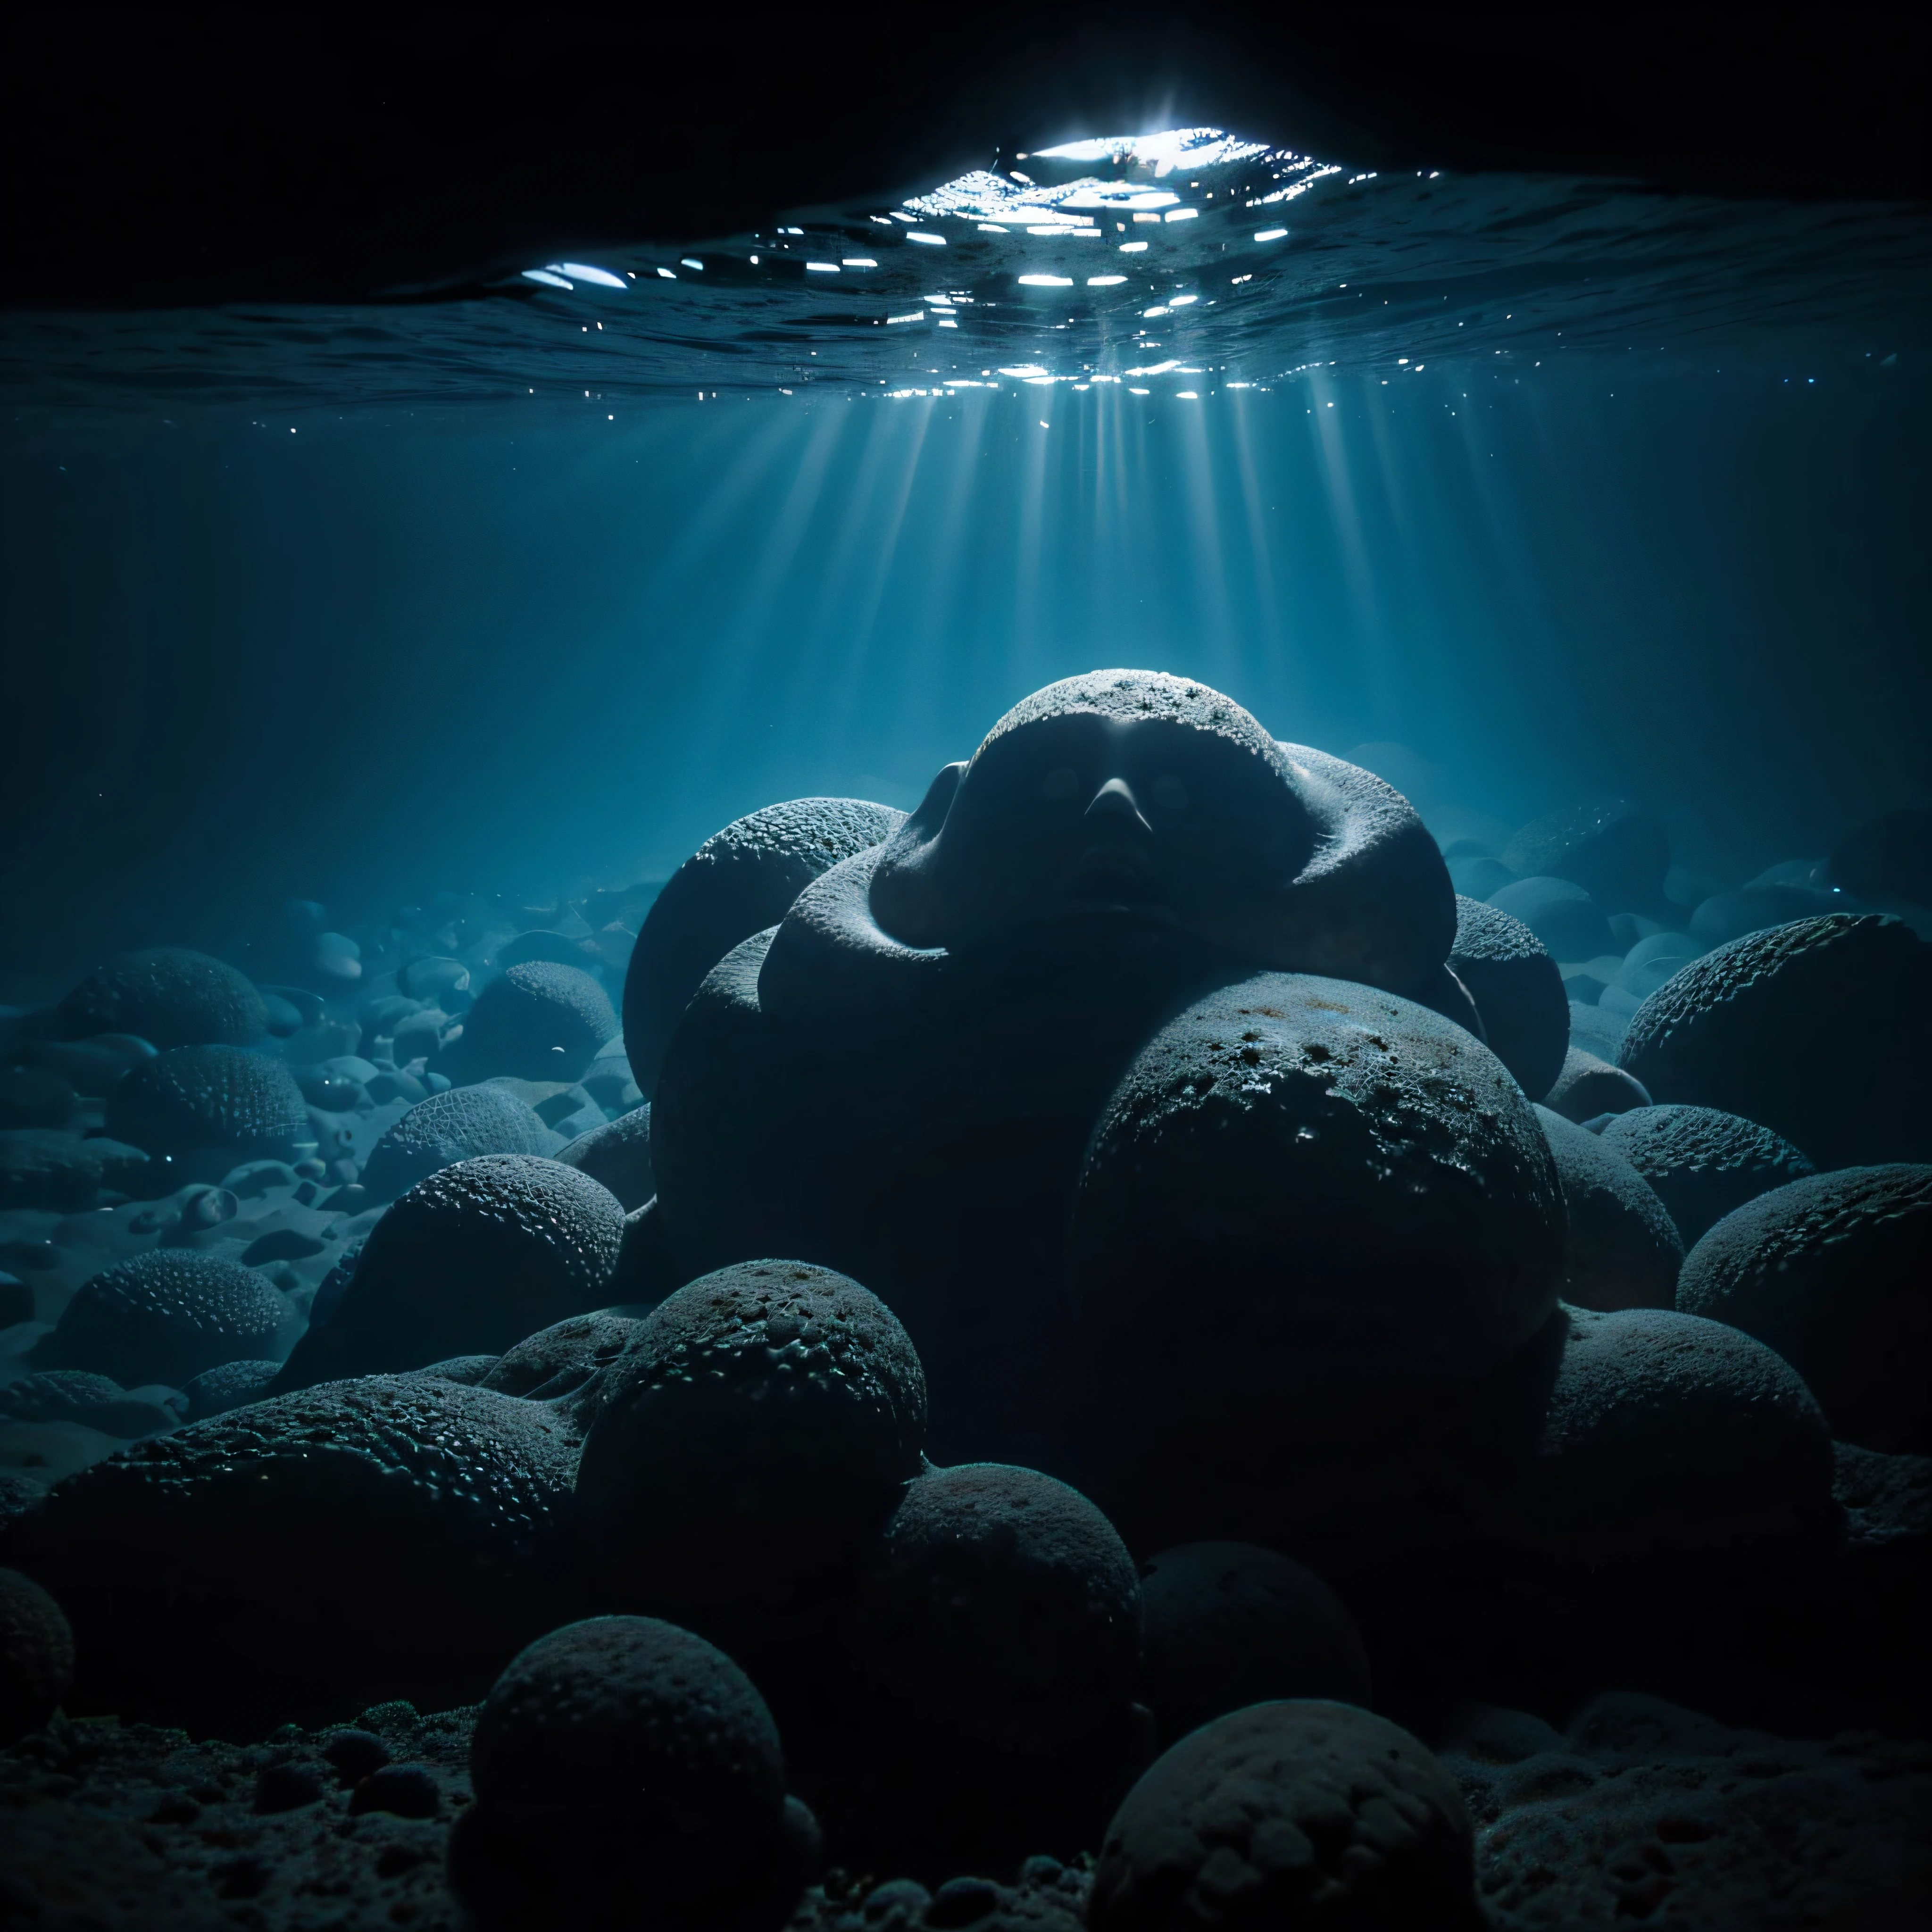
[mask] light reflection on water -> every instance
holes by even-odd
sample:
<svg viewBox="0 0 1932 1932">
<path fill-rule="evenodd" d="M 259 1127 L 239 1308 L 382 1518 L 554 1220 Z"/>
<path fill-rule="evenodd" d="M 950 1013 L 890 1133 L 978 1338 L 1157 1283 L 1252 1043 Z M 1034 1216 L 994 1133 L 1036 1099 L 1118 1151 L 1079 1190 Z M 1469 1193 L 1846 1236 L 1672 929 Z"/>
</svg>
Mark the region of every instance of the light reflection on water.
<svg viewBox="0 0 1932 1932">
<path fill-rule="evenodd" d="M 1434 354 L 1521 362 L 1610 350 L 1621 356 L 1846 359 L 1916 347 L 1932 291 L 1932 227 L 1922 209 L 1894 202 L 1726 202 L 1574 178 L 1366 174 L 1208 128 L 1066 144 L 967 174 L 897 204 L 803 211 L 757 235 L 601 251 L 599 260 L 523 266 L 466 290 L 416 290 L 358 308 L 255 308 L 112 315 L 17 314 L 0 322 L 0 387 L 14 403 L 132 403 L 173 396 L 290 407 L 543 396 L 610 404 L 717 389 L 728 395 L 815 389 L 888 397 L 994 378 L 1001 365 L 1038 364 L 1035 380 L 1076 386 L 1190 364 L 1210 397 L 1228 387 L 1269 388 L 1315 367 L 1408 374 Z"/>
</svg>

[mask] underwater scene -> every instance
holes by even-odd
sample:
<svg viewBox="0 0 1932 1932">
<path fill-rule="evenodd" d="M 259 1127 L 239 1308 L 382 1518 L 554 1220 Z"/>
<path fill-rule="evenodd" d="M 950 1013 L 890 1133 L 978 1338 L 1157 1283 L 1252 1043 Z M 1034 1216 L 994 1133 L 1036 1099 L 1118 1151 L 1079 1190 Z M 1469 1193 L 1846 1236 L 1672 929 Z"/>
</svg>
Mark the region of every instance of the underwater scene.
<svg viewBox="0 0 1932 1932">
<path fill-rule="evenodd" d="M 1180 1932 L 1181 1928 L 1924 1928 L 1932 1916 L 1932 547 L 1926 539 L 1932 225 L 1912 200 L 1725 195 L 1587 174 L 1351 166 L 1243 129 L 1180 124 L 988 147 L 983 166 L 800 208 L 700 240 L 553 250 L 379 300 L 16 308 L 0 316 L 5 830 L 0 860 L 0 1925 L 58 1928 Z"/>
</svg>

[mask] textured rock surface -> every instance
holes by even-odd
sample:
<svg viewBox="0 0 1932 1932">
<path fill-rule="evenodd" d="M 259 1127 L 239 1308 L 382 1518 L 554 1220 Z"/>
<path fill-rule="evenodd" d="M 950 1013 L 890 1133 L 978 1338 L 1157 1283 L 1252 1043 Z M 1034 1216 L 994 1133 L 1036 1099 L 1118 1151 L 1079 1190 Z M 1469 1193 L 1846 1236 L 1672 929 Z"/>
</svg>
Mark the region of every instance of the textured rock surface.
<svg viewBox="0 0 1932 1932">
<path fill-rule="evenodd" d="M 502 1075 L 532 1081 L 575 1081 L 584 1073 L 598 1052 L 618 1031 L 617 1018 L 600 983 L 579 967 L 538 959 L 518 964 L 484 987 L 466 1018 L 461 1036 L 442 1058 L 440 1066 L 452 1077 L 473 1080 Z"/>
<path fill-rule="evenodd" d="M 556 1158 L 595 1178 L 611 1191 L 629 1213 L 641 1208 L 656 1195 L 656 1184 L 651 1157 L 650 1108 L 648 1102 L 574 1139 L 559 1151 Z"/>
<path fill-rule="evenodd" d="M 1932 1888 L 1932 1748 L 1850 1732 L 1827 1739 L 1796 1740 L 1735 1729 L 1654 1696 L 1618 1690 L 1592 1699 L 1561 1732 L 1524 1712 L 1475 1710 L 1438 1747 L 1479 1828 L 1476 1855 L 1481 1906 L 1497 1932 L 1559 1932 L 1640 1922 L 1745 1931 L 1772 1924 L 1832 1925 L 1906 1932 L 1923 1924 Z"/>
<path fill-rule="evenodd" d="M 1430 1485 L 1460 1482 L 1461 1458 L 1488 1455 L 1485 1433 L 1516 1399 L 1491 1382 L 1540 1372 L 1526 1354 L 1556 1304 L 1564 1222 L 1556 1164 L 1533 1110 L 1502 1065 L 1464 1030 L 1408 1003 L 1357 985 L 1299 976 L 1260 975 L 1198 1002 L 1155 1036 L 1123 1078 L 1095 1128 L 1068 1238 L 1082 1406 L 1083 1477 L 1141 1547 L 1214 1534 L 1292 1548 L 1331 1576 L 1330 1562 L 1354 1563 L 1330 1539 L 1392 1550 L 1417 1536 L 1454 1538 L 1456 1508 Z"/>
<path fill-rule="evenodd" d="M 299 1319 L 286 1298 L 260 1273 L 217 1256 L 182 1250 L 155 1250 L 102 1271 L 83 1285 L 35 1356 L 42 1366 L 84 1370 L 112 1377 L 126 1388 L 159 1382 L 179 1388 L 203 1372 L 246 1357 L 280 1358 L 299 1328 Z"/>
<path fill-rule="evenodd" d="M 1670 1212 L 1688 1247 L 1695 1244 L 1718 1220 L 1761 1194 L 1814 1172 L 1810 1159 L 1769 1128 L 1716 1109 L 1672 1103 L 1623 1113 L 1604 1129 L 1603 1140 L 1642 1173 Z"/>
<path fill-rule="evenodd" d="M 797 1619 L 820 1622 L 862 1549 L 891 1514 L 904 1484 L 919 1472 L 926 1421 L 926 1386 L 918 1358 L 900 1323 L 874 1295 L 835 1272 L 794 1262 L 742 1263 L 680 1288 L 646 1316 L 612 1379 L 586 1443 L 576 1481 L 579 1508 L 598 1574 L 620 1602 L 739 1641 L 754 1640 Z"/>
<path fill-rule="evenodd" d="M 0 1129 L 0 1211 L 22 1208 L 66 1214 L 85 1211 L 97 1204 L 102 1192 L 143 1191 L 152 1166 L 145 1150 L 105 1137 L 86 1138 L 50 1128 Z"/>
<path fill-rule="evenodd" d="M 613 1384 L 613 1372 L 637 1340 L 641 1324 L 629 1317 L 600 1310 L 566 1318 L 536 1333 L 505 1352 L 481 1378 L 479 1385 L 503 1393 L 550 1404 L 569 1420 L 580 1436 L 589 1430 Z"/>
<path fill-rule="evenodd" d="M 40 1514 L 10 1526 L 0 1555 L 51 1589 L 74 1622 L 80 1658 L 79 1706 L 260 1736 L 285 1718 L 340 1710 L 389 1696 L 448 1703 L 481 1695 L 509 1651 L 573 1611 L 577 1585 L 568 1520 L 575 1436 L 542 1404 L 425 1378 L 374 1378 L 275 1397 L 140 1444 L 68 1480 Z"/>
<path fill-rule="evenodd" d="M 1170 1744 L 1202 1724 L 1252 1704 L 1286 1698 L 1317 1698 L 1366 1706 L 1370 1700 L 1370 1670 L 1363 1641 L 1339 1599 L 1313 1572 L 1275 1551 L 1233 1541 L 1180 1545 L 1159 1552 L 1142 1565 L 1144 1636 L 1139 1684 L 1141 1699 L 1154 1714 L 1162 1744 Z"/>
<path fill-rule="evenodd" d="M 844 1621 L 848 1644 L 867 1678 L 915 1711 L 971 1738 L 1024 1753 L 1056 1754 L 1078 1745 L 1098 1730 L 1132 1696 L 1142 1635 L 1138 1582 L 1131 1558 L 1108 1521 L 1078 1492 L 1037 1472 L 996 1464 L 970 1464 L 930 1472 L 910 1484 L 872 1552 Z"/>
<path fill-rule="evenodd" d="M 1932 950 L 1898 920 L 1834 913 L 1746 934 L 1686 966 L 1644 1003 L 1630 1024 L 1618 1058 L 1657 1100 L 1715 1108 L 1768 1126 L 1824 1166 L 1915 1159 L 1932 1153 L 1932 1120 L 1921 1099 L 1932 1062 Z"/>
<path fill-rule="evenodd" d="M 1625 1070 L 1608 1063 L 1592 1053 L 1573 1046 L 1566 1053 L 1561 1073 L 1544 1100 L 1550 1109 L 1579 1124 L 1606 1113 L 1620 1114 L 1651 1105 L 1650 1096 L 1641 1084 Z"/>
<path fill-rule="evenodd" d="M 1536 1454 L 1524 1478 L 1520 1516 L 1520 1586 L 1551 1604 L 1598 1604 L 1681 1588 L 1717 1575 L 1786 1562 L 1820 1542 L 1830 1524 L 1833 1467 L 1830 1430 L 1819 1405 L 1787 1362 L 1732 1328 L 1673 1312 L 1642 1308 L 1605 1315 L 1570 1308 L 1568 1336 Z"/>
<path fill-rule="evenodd" d="M 75 1040 L 103 1034 L 131 1034 L 160 1048 L 208 1044 L 246 1046 L 262 1037 L 268 1030 L 266 1008 L 254 986 L 236 970 L 206 954 L 184 949 L 155 948 L 128 955 L 82 980 L 62 1001 L 58 1016 L 67 1037 Z"/>
<path fill-rule="evenodd" d="M 443 1853 L 451 1820 L 470 1803 L 466 1755 L 473 1710 L 422 1718 L 406 1702 L 364 1710 L 357 1722 L 383 1764 L 393 1757 L 417 1774 L 436 1802 L 428 1815 L 409 1817 L 363 1805 L 368 1782 L 337 1767 L 328 1755 L 340 1731 L 285 1725 L 259 1745 L 193 1740 L 182 1730 L 106 1718 L 66 1721 L 0 1754 L 0 1896 L 20 1924 L 116 1932 L 195 1932 L 238 1922 L 275 1932 L 326 1932 L 347 1926 L 406 1925 L 414 1932 L 459 1932 L 460 1910 L 444 1882 Z M 299 1778 L 315 1795 L 285 1809 L 264 1810 L 264 1788 Z"/>
<path fill-rule="evenodd" d="M 1808 1177 L 1761 1195 L 1714 1226 L 1693 1249 L 1678 1281 L 1678 1306 L 1747 1330 L 1786 1357 L 1811 1385 L 1838 1436 L 1880 1450 L 1926 1454 L 1932 1446 L 1932 1166 L 1895 1165 L 1849 1168 Z"/>
<path fill-rule="evenodd" d="M 730 1658 L 689 1633 L 652 1618 L 610 1616 L 574 1624 L 547 1636 L 515 1657 L 494 1686 L 478 1720 L 471 1756 L 477 1804 L 452 1834 L 448 1866 L 452 1886 L 484 1928 L 635 1924 L 641 1895 L 653 1924 L 730 1932 L 772 1932 L 788 1918 L 812 1870 L 817 1830 L 803 1808 L 787 1801 L 778 1730 L 758 1691 Z"/>
<path fill-rule="evenodd" d="M 1557 1163 L 1565 1204 L 1568 1228 L 1562 1291 L 1566 1301 L 1600 1312 L 1634 1307 L 1672 1308 L 1685 1244 L 1664 1204 L 1634 1166 L 1602 1138 L 1540 1105 L 1536 1108 Z"/>
<path fill-rule="evenodd" d="M 73 1633 L 58 1604 L 38 1582 L 15 1570 L 0 1569 L 0 1745 L 9 1744 L 46 1723 L 72 1684 L 74 1660 Z"/>
<path fill-rule="evenodd" d="M 903 812 L 862 800 L 809 797 L 766 808 L 734 822 L 706 842 L 664 885 L 646 919 L 627 973 L 623 998 L 623 1034 L 634 1077 L 646 1098 L 652 1094 L 666 1046 L 685 1006 L 712 968 L 741 941 L 781 920 L 801 890 L 836 863 L 882 842 L 904 820 Z"/>
<path fill-rule="evenodd" d="M 290 1158 L 302 1142 L 313 1141 L 304 1098 L 287 1068 L 279 1061 L 230 1046 L 192 1046 L 172 1048 L 130 1070 L 108 1096 L 106 1124 L 109 1135 L 155 1155 L 190 1158 L 203 1150 L 216 1150 L 214 1163 L 205 1172 L 184 1168 L 182 1178 L 216 1179 L 231 1166 L 254 1158 Z"/>
<path fill-rule="evenodd" d="M 1285 1926 L 1478 1928 L 1481 1922 L 1476 1904 L 1472 1827 L 1459 1787 L 1443 1766 L 1412 1736 L 1384 1719 L 1349 1706 L 1316 1700 L 1264 1703 L 1219 1719 L 1173 1746 L 1143 1777 L 1115 1815 L 1100 1852 L 1088 1916 L 1094 1932 L 1160 1932 L 1197 1924 L 1228 1928 L 1228 1932 Z"/>
<path fill-rule="evenodd" d="M 436 1093 L 411 1106 L 377 1141 L 359 1177 L 374 1200 L 392 1199 L 439 1169 L 464 1160 L 487 1154 L 548 1155 L 556 1138 L 527 1103 L 502 1087 L 486 1082 Z"/>
<path fill-rule="evenodd" d="M 1448 964 L 1472 997 L 1482 1019 L 1487 1043 L 1533 1100 L 1547 1094 L 1561 1074 L 1569 1039 L 1569 1011 L 1560 968 L 1530 928 L 1498 908 L 1458 895 L 1456 937 Z"/>
<path fill-rule="evenodd" d="M 416 1369 L 456 1355 L 500 1353 L 550 1322 L 602 1306 L 623 1238 L 624 1212 L 614 1196 L 589 1177 L 548 1159 L 506 1154 L 480 1156 L 441 1169 L 412 1188 L 377 1221 L 326 1324 L 310 1328 L 289 1360 L 280 1386 L 296 1388 L 328 1378 Z"/>
<path fill-rule="evenodd" d="M 1534 1112 L 1499 1063 L 1466 1033 L 1411 1003 L 1356 984 L 1306 976 L 1260 974 L 1198 1001 L 1151 1040 L 1127 1072 L 1096 1123 L 1075 1202 L 1069 1249 L 1082 1322 L 1104 1348 L 1142 1328 L 1184 1286 L 1188 1325 L 1218 1331 L 1216 1346 L 1247 1349 L 1270 1336 L 1299 1358 L 1339 1367 L 1491 1366 L 1535 1331 L 1554 1304 L 1562 1218 L 1554 1162 Z M 1186 1345 L 1168 1322 L 1152 1346 L 1163 1351 Z"/>
</svg>

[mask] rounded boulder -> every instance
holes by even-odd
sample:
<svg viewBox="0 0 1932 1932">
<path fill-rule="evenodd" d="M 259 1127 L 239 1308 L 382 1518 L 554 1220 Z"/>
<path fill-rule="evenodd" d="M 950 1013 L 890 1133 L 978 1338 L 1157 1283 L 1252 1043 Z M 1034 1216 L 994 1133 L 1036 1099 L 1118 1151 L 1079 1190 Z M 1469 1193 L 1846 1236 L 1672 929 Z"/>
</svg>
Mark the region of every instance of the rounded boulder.
<svg viewBox="0 0 1932 1932">
<path fill-rule="evenodd" d="M 1029 1754 L 1052 1755 L 1076 1748 L 1096 1732 L 1132 1697 L 1142 1634 L 1139 1582 L 1132 1558 L 1108 1520 L 1078 1490 L 1034 1470 L 984 1462 L 933 1470 L 910 1483 L 873 1549 L 843 1618 L 847 1645 L 863 1676 L 917 1714 L 974 1739 Z"/>
<path fill-rule="evenodd" d="M 0 1568 L 0 1749 L 44 1726 L 67 1694 L 73 1682 L 75 1660 L 74 1634 L 58 1604 L 38 1583 L 17 1570 Z"/>
<path fill-rule="evenodd" d="M 1932 949 L 1895 918 L 1834 913 L 1747 934 L 1685 966 L 1645 1002 L 1631 1019 L 1618 1059 L 1656 1100 L 1716 1108 L 1764 1124 L 1827 1167 L 1912 1160 L 1932 1153 L 1932 1120 L 1920 1097 L 1932 1066 Z"/>
<path fill-rule="evenodd" d="M 1362 1932 L 1410 1927 L 1472 1932 L 1483 1923 L 1476 1900 L 1473 1828 L 1458 1786 L 1447 1769 L 1414 1737 L 1387 1720 L 1346 1704 L 1311 1700 L 1264 1702 L 1217 1719 L 1173 1745 L 1138 1781 L 1110 1823 L 1100 1850 L 1086 1919 L 1093 1932 L 1169 1932 L 1199 1924 L 1239 1932 L 1303 1926 Z"/>
<path fill-rule="evenodd" d="M 1602 1312 L 1634 1307 L 1672 1307 L 1685 1244 L 1665 1205 L 1634 1166 L 1603 1137 L 1540 1105 L 1536 1108 L 1556 1161 L 1565 1202 L 1568 1231 L 1562 1293 L 1566 1302 Z"/>
<path fill-rule="evenodd" d="M 263 1400 L 140 1443 L 70 1477 L 9 1535 L 10 1558 L 55 1594 L 74 1624 L 80 1706 L 243 1738 L 292 1719 L 314 1725 L 394 1697 L 438 1710 L 481 1698 L 507 1653 L 576 1612 L 580 1600 L 568 1513 L 576 1438 L 542 1405 L 428 1378 L 374 1377 Z"/>
<path fill-rule="evenodd" d="M 1561 1073 L 1569 1038 L 1569 1008 L 1560 969 L 1535 934 L 1520 920 L 1498 907 L 1458 895 L 1456 938 L 1448 964 L 1467 989 L 1480 1014 L 1487 1043 L 1532 1100 L 1548 1093 Z"/>
<path fill-rule="evenodd" d="M 1318 1698 L 1365 1706 L 1370 1702 L 1370 1665 L 1360 1636 L 1340 1599 L 1314 1572 L 1277 1552 L 1244 1542 L 1196 1542 L 1161 1551 L 1141 1566 L 1144 1631 L 1140 1682 L 1141 1700 L 1153 1711 L 1162 1740 L 1168 1744 L 1211 1720 L 1257 1702 L 1290 1698 Z"/>
<path fill-rule="evenodd" d="M 651 1618 L 611 1615 L 568 1624 L 526 1647 L 497 1678 L 478 1719 L 470 1754 L 476 1803 L 452 1833 L 448 1870 L 452 1888 L 485 1932 L 561 1924 L 598 1928 L 637 1924 L 640 1891 L 647 1891 L 652 1926 L 772 1932 L 789 1916 L 806 1880 L 816 1831 L 803 1807 L 788 1798 L 778 1728 L 758 1690 L 730 1657 L 689 1632 Z"/>
<path fill-rule="evenodd" d="M 1634 1166 L 1662 1200 L 1689 1248 L 1726 1215 L 1762 1194 L 1814 1172 L 1812 1161 L 1783 1137 L 1753 1121 L 1719 1110 L 1668 1102 L 1621 1114 L 1604 1128 L 1602 1141 Z"/>
<path fill-rule="evenodd" d="M 175 1047 L 133 1067 L 111 1090 L 106 1101 L 106 1129 L 111 1138 L 178 1162 L 183 1178 L 218 1179 L 234 1166 L 257 1159 L 292 1160 L 314 1142 L 304 1096 L 284 1064 L 233 1046 L 214 1045 Z"/>
<path fill-rule="evenodd" d="M 406 1371 L 460 1355 L 499 1354 L 553 1322 L 603 1306 L 624 1238 L 624 1213 L 614 1196 L 590 1178 L 547 1158 L 496 1154 L 458 1162 L 417 1184 L 376 1221 L 324 1321 L 320 1294 L 310 1327 L 290 1357 L 279 1387 L 288 1390 L 346 1376 Z"/>
<path fill-rule="evenodd" d="M 679 1288 L 643 1318 L 586 1440 L 576 1490 L 592 1560 L 602 1580 L 620 1601 L 746 1642 L 821 1617 L 869 1539 L 892 1514 L 904 1484 L 919 1472 L 927 1416 L 925 1382 L 918 1358 L 902 1327 L 884 1304 L 843 1275 L 800 1262 L 769 1261 L 739 1264 Z"/>
<path fill-rule="evenodd" d="M 1678 1280 L 1678 1307 L 1742 1330 L 1778 1352 L 1811 1387 L 1839 1438 L 1887 1453 L 1932 1454 L 1932 1166 L 1892 1165 L 1842 1169 L 1809 1176 L 1760 1195 L 1714 1225 L 1693 1248 Z"/>
<path fill-rule="evenodd" d="M 210 956 L 186 949 L 155 948 L 129 954 L 94 972 L 69 992 L 57 1010 L 62 1030 L 70 1040 L 104 1034 L 132 1034 L 159 1048 L 211 1045 L 246 1046 L 268 1033 L 267 1010 L 256 987 L 242 974 Z"/>
<path fill-rule="evenodd" d="M 1573 1308 L 1540 1442 L 1523 1480 L 1519 1580 L 1530 1595 L 1556 1608 L 1593 1606 L 1668 1592 L 1750 1568 L 1788 1562 L 1821 1537 L 1831 1520 L 1833 1462 L 1830 1428 L 1817 1402 L 1792 1366 L 1769 1348 L 1724 1324 L 1672 1311 L 1639 1308 L 1603 1314 Z"/>
<path fill-rule="evenodd" d="M 548 1155 L 557 1139 L 528 1105 L 507 1088 L 487 1083 L 452 1088 L 418 1102 L 383 1132 L 370 1153 L 359 1178 L 374 1200 L 392 1200 L 432 1174 L 458 1161 L 488 1154 Z"/>
<path fill-rule="evenodd" d="M 767 807 L 734 821 L 706 841 L 668 880 L 647 914 L 628 968 L 623 995 L 623 1034 L 634 1078 L 647 1099 L 653 1094 L 666 1046 L 685 1006 L 713 966 L 741 941 L 780 921 L 804 886 L 838 862 L 885 840 L 904 821 L 904 813 L 866 801 L 840 798 L 806 798 Z"/>
<path fill-rule="evenodd" d="M 203 1372 L 248 1357 L 280 1359 L 300 1324 L 289 1301 L 262 1274 L 219 1256 L 184 1250 L 158 1249 L 106 1268 L 82 1284 L 35 1354 L 40 1366 L 85 1370 L 108 1376 L 127 1388 L 158 1382 L 180 1389 Z"/>
<path fill-rule="evenodd" d="M 575 1082 L 586 1072 L 599 1051 L 618 1031 L 618 1021 L 602 985 L 579 967 L 536 959 L 514 965 L 484 988 L 466 1016 L 461 1036 L 442 1055 L 438 1070 L 475 1081 L 498 1075 L 538 1082 Z"/>
</svg>

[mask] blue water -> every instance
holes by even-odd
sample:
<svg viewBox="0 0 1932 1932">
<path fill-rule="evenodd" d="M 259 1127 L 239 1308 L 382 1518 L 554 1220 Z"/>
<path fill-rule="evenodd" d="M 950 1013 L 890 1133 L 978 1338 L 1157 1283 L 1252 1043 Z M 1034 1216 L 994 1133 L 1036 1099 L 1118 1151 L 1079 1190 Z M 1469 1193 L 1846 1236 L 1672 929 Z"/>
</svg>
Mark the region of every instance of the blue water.
<svg viewBox="0 0 1932 1932">
<path fill-rule="evenodd" d="M 820 326 L 784 369 L 754 346 L 718 376 L 722 345 L 637 325 L 646 303 L 680 302 L 694 328 L 818 291 L 704 284 L 539 289 L 294 322 L 210 316 L 16 320 L 0 542 L 7 605 L 12 964 L 50 972 L 100 946 L 161 935 L 217 944 L 289 891 L 362 919 L 442 885 L 538 897 L 665 875 L 712 830 L 772 799 L 822 791 L 908 805 L 1017 697 L 1096 664 L 1146 664 L 1208 680 L 1289 737 L 1358 755 L 1414 794 L 1440 836 L 1501 838 L 1538 810 L 1610 793 L 1677 814 L 1705 869 L 1737 876 L 1822 850 L 1849 824 L 1922 795 L 1928 760 L 1922 218 L 1908 210 L 1696 202 L 1554 182 L 1361 182 L 1334 176 L 1288 206 L 1288 234 L 1250 286 L 1160 319 L 1014 320 L 958 305 L 945 333 L 926 308 L 915 347 Z M 1151 232 L 1197 266 L 1269 215 L 1244 208 Z M 1087 380 L 1077 361 L 1183 367 L 1134 381 Z M 1107 249 L 1102 242 L 983 237 L 991 246 Z M 877 258 L 910 276 L 896 232 Z M 933 371 L 988 369 L 950 392 Z M 94 343 L 84 370 L 56 340 Z"/>
</svg>

